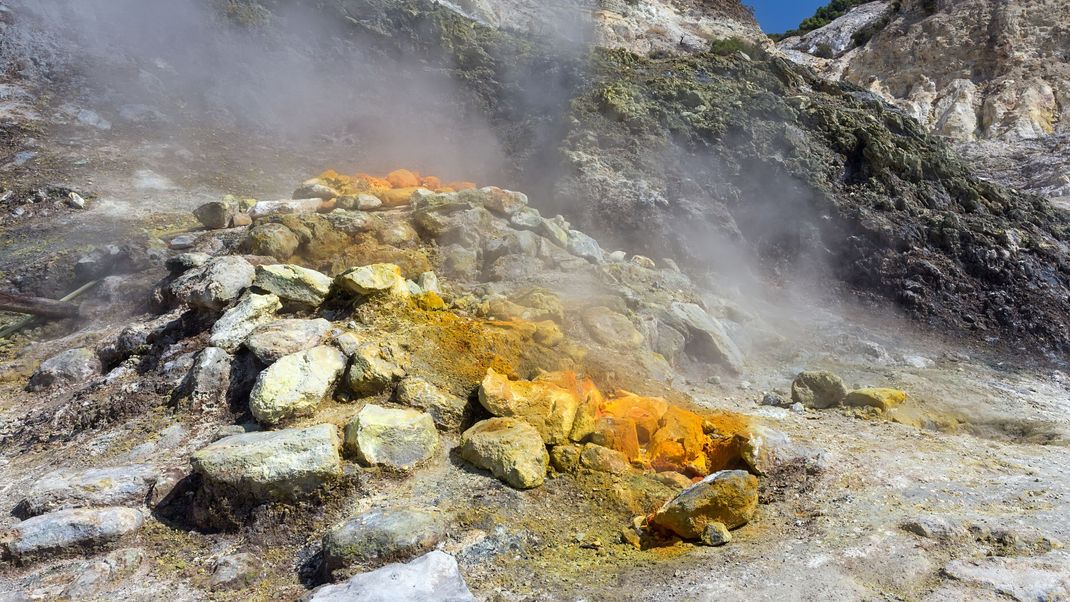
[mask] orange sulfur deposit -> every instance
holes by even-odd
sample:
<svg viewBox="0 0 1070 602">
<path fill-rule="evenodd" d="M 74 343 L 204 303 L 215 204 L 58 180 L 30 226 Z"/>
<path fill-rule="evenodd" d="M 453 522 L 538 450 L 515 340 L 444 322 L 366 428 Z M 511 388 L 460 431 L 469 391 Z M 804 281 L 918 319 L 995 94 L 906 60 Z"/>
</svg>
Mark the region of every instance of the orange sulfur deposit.
<svg viewBox="0 0 1070 602">
<path fill-rule="evenodd" d="M 717 471 L 739 466 L 742 448 L 751 431 L 745 416 L 724 412 L 697 413 L 656 397 L 646 397 L 620 390 L 611 396 L 604 395 L 590 378 L 582 378 L 570 371 L 543 373 L 532 381 L 505 381 L 500 375 L 488 373 L 483 386 L 494 389 L 490 393 L 498 397 L 542 399 L 557 399 L 551 411 L 559 413 L 566 412 L 561 397 L 566 391 L 576 408 L 570 436 L 572 441 L 593 443 L 619 452 L 635 465 L 661 472 L 674 471 L 693 478 L 702 477 Z"/>
<path fill-rule="evenodd" d="M 343 196 L 362 194 L 370 194 L 379 198 L 387 207 L 406 205 L 414 192 L 421 188 L 440 193 L 460 191 L 477 188 L 475 183 L 464 181 L 443 182 L 438 176 L 422 175 L 418 172 L 406 169 L 398 169 L 388 173 L 384 176 L 378 176 L 366 173 L 358 173 L 352 176 L 341 174 L 333 170 L 327 170 L 319 175 L 318 179 Z"/>
</svg>

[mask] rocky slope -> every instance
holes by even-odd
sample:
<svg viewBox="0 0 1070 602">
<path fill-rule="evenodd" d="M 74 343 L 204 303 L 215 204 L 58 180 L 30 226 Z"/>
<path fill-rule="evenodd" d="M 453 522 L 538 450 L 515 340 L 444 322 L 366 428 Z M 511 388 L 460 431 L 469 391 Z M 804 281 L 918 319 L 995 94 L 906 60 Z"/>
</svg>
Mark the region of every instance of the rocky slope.
<svg viewBox="0 0 1070 602">
<path fill-rule="evenodd" d="M 935 132 L 961 142 L 994 141 L 963 146 L 981 161 L 978 172 L 1017 170 L 1015 176 L 1000 181 L 1054 197 L 1065 196 L 1064 183 L 1046 174 L 1044 163 L 1059 162 L 1060 168 L 1066 164 L 1065 155 L 1041 141 L 1065 135 L 1070 122 L 1065 108 L 1070 94 L 1070 62 L 1065 50 L 1070 39 L 1070 10 L 1065 3 L 1045 0 L 1009 3 L 985 0 L 934 3 L 909 0 L 897 3 L 875 2 L 858 7 L 834 23 L 804 37 L 784 40 L 778 45 L 791 57 L 813 66 L 830 77 L 856 84 L 888 100 Z M 863 41 L 855 36 L 871 27 Z M 1005 157 L 1013 152 L 1021 156 L 1017 161 Z M 823 43 L 828 52 L 817 50 Z"/>
</svg>

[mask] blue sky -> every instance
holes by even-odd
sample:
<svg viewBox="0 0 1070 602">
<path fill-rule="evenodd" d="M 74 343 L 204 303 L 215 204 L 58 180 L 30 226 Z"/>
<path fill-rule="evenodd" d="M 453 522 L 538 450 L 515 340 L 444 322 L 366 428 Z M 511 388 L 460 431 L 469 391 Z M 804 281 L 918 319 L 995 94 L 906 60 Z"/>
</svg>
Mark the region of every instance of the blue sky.
<svg viewBox="0 0 1070 602">
<path fill-rule="evenodd" d="M 828 0 L 743 0 L 745 4 L 754 8 L 758 20 L 763 30 L 768 33 L 780 33 L 797 27 L 802 20 L 812 15 L 818 7 L 828 4 Z"/>
</svg>

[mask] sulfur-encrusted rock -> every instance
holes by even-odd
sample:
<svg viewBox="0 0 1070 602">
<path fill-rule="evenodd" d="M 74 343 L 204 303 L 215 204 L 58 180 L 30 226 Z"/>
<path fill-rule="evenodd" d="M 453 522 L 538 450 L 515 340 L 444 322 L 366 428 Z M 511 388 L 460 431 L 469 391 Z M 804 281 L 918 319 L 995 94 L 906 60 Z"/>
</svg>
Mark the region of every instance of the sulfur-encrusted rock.
<svg viewBox="0 0 1070 602">
<path fill-rule="evenodd" d="M 461 426 L 467 406 L 467 400 L 451 395 L 440 390 L 428 382 L 418 377 L 406 377 L 399 382 L 395 395 L 398 403 L 421 409 L 430 414 L 436 425 L 447 430 L 457 429 Z"/>
<path fill-rule="evenodd" d="M 237 434 L 226 437 L 194 453 L 191 459 L 193 470 L 203 478 L 205 487 L 217 495 L 255 501 L 278 500 L 291 500 L 318 489 L 341 476 L 342 468 L 338 450 L 340 443 L 335 427 L 329 423 L 305 428 Z"/>
<path fill-rule="evenodd" d="M 711 522 L 706 526 L 700 539 L 704 545 L 713 546 L 721 546 L 727 544 L 732 540 L 732 536 L 728 528 L 722 522 Z"/>
<path fill-rule="evenodd" d="M 854 407 L 872 407 L 885 411 L 902 404 L 907 399 L 907 394 L 900 390 L 889 388 L 864 388 L 848 392 L 843 401 L 844 405 Z"/>
<path fill-rule="evenodd" d="M 274 320 L 275 313 L 282 307 L 280 299 L 274 294 L 261 295 L 254 293 L 248 293 L 235 305 L 224 313 L 213 326 L 210 341 L 210 345 L 229 351 L 234 351 L 248 336 L 257 326 Z"/>
<path fill-rule="evenodd" d="M 344 446 L 347 451 L 354 454 L 365 465 L 386 467 L 405 470 L 411 469 L 433 457 L 439 446 L 439 437 L 431 416 L 425 413 L 410 409 L 397 409 L 368 404 L 354 417 L 345 430 Z"/>
<path fill-rule="evenodd" d="M 323 343 L 331 328 L 331 323 L 321 317 L 313 319 L 283 319 L 259 325 L 246 338 L 244 344 L 263 364 L 270 364 L 285 356 L 310 349 Z"/>
<path fill-rule="evenodd" d="M 520 489 L 538 487 L 543 483 L 549 463 L 549 456 L 539 432 L 528 423 L 512 418 L 493 418 L 477 423 L 462 434 L 460 449 L 461 457 L 476 466 L 490 471 L 495 476 L 511 486 Z"/>
<path fill-rule="evenodd" d="M 588 442 L 583 448 L 579 457 L 579 465 L 592 470 L 614 474 L 623 474 L 631 471 L 631 466 L 627 458 L 620 452 Z"/>
<path fill-rule="evenodd" d="M 567 442 L 580 404 L 578 399 L 574 393 L 552 383 L 545 382 L 511 381 L 504 375 L 489 369 L 480 386 L 478 395 L 481 405 L 494 416 L 518 418 L 531 425 L 539 432 L 546 444 L 552 445 Z"/>
<path fill-rule="evenodd" d="M 171 293 L 176 300 L 199 309 L 219 311 L 241 295 L 243 291 L 251 286 L 255 275 L 255 269 L 250 263 L 241 257 L 227 255 L 211 259 L 201 267 L 189 270 L 174 280 L 169 287 Z"/>
<path fill-rule="evenodd" d="M 250 396 L 250 411 L 259 423 L 273 425 L 292 417 L 311 414 L 331 393 L 346 367 L 345 356 L 336 347 L 318 346 L 313 348 L 283 357 L 259 374 Z"/>
<path fill-rule="evenodd" d="M 326 570 L 331 571 L 358 563 L 374 561 L 389 561 L 425 552 L 438 544 L 445 534 L 445 524 L 441 515 L 435 511 L 418 508 L 402 508 L 378 509 L 363 513 L 336 526 L 323 537 L 323 557 Z"/>
<path fill-rule="evenodd" d="M 335 281 L 339 289 L 348 293 L 366 296 L 384 295 L 398 297 L 409 297 L 408 287 L 399 267 L 393 264 L 375 264 L 353 268 L 336 277 Z"/>
<path fill-rule="evenodd" d="M 249 230 L 245 243 L 247 250 L 254 255 L 272 257 L 281 260 L 286 260 L 293 256 L 300 244 L 298 237 L 285 225 L 278 223 L 258 224 Z"/>
<path fill-rule="evenodd" d="M 643 344 L 644 338 L 628 318 L 606 307 L 593 307 L 583 312 L 582 316 L 584 324 L 590 332 L 593 338 L 600 343 L 607 346 L 632 349 L 637 348 Z"/>
<path fill-rule="evenodd" d="M 318 306 L 326 297 L 329 292 L 333 282 L 331 278 L 317 271 L 291 264 L 257 265 L 254 286 L 276 295 L 282 300 L 310 306 Z"/>
<path fill-rule="evenodd" d="M 81 384 L 100 374 L 103 368 L 101 362 L 93 350 L 86 348 L 77 348 L 62 352 L 48 359 L 41 364 L 31 377 L 28 385 L 29 391 L 39 391 L 55 386 Z"/>
<path fill-rule="evenodd" d="M 119 540 L 122 536 L 135 531 L 143 525 L 144 517 L 141 511 L 123 507 L 89 508 L 61 510 L 33 517 L 16 524 L 0 538 L 0 543 L 7 556 L 18 561 L 23 561 L 47 556 L 68 554 L 76 551 L 101 547 Z"/>
<path fill-rule="evenodd" d="M 370 572 L 359 574 L 340 584 L 323 586 L 312 593 L 309 602 L 475 602 L 475 598 L 468 589 L 453 557 L 441 551 L 433 551 L 406 564 L 391 564 Z"/>
<path fill-rule="evenodd" d="M 799 374 L 792 383 L 792 400 L 796 403 L 800 403 L 804 406 L 819 409 L 829 408 L 839 405 L 843 400 L 847 392 L 843 381 L 833 373 L 826 371 L 807 371 Z"/>
<path fill-rule="evenodd" d="M 383 344 L 373 341 L 367 341 L 359 344 L 352 356 L 352 361 L 347 378 L 349 387 L 352 392 L 361 396 L 368 396 L 378 394 L 406 375 L 405 369 L 401 367 L 407 364 L 407 357 L 401 350 L 390 344 Z"/>
<path fill-rule="evenodd" d="M 651 523 L 655 527 L 669 531 L 685 539 L 697 540 L 702 538 L 710 524 L 716 522 L 722 523 L 731 530 L 746 524 L 753 516 L 758 506 L 758 479 L 745 471 L 728 470 L 714 473 L 688 488 L 663 505 L 654 516 Z"/>
<path fill-rule="evenodd" d="M 15 510 L 18 515 L 28 517 L 64 509 L 99 506 L 144 505 L 159 477 L 159 472 L 150 465 L 130 465 L 104 468 L 94 468 L 82 471 L 59 470 L 43 476 L 32 485 Z"/>
<path fill-rule="evenodd" d="M 220 201 L 215 201 L 203 204 L 193 211 L 194 215 L 203 226 L 208 229 L 224 229 L 229 227 L 234 216 L 238 209 L 237 203 L 225 199 Z"/>
</svg>

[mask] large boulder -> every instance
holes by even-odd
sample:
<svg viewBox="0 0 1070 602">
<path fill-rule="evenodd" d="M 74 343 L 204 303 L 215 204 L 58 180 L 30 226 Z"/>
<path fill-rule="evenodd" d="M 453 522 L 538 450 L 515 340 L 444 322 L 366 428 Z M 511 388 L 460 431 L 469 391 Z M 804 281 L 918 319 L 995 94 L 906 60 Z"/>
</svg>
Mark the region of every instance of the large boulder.
<svg viewBox="0 0 1070 602">
<path fill-rule="evenodd" d="M 193 211 L 194 215 L 203 226 L 208 229 L 221 229 L 228 228 L 238 210 L 238 204 L 227 199 L 203 204 Z"/>
<path fill-rule="evenodd" d="M 424 552 L 434 547 L 445 536 L 445 523 L 437 512 L 416 508 L 388 508 L 369 511 L 348 520 L 332 529 L 323 537 L 323 557 L 326 570 L 331 571 L 358 563 L 374 561 L 388 561 Z"/>
<path fill-rule="evenodd" d="M 408 364 L 407 355 L 398 346 L 371 341 L 359 342 L 352 355 L 352 361 L 347 378 L 349 389 L 358 396 L 369 396 L 379 394 L 407 374 L 403 366 Z"/>
<path fill-rule="evenodd" d="M 147 465 L 131 465 L 105 468 L 94 468 L 82 471 L 61 470 L 50 473 L 37 480 L 29 489 L 16 508 L 16 515 L 30 517 L 64 509 L 99 506 L 143 505 L 152 492 L 160 474 L 154 467 Z"/>
<path fill-rule="evenodd" d="M 240 301 L 224 313 L 213 325 L 210 340 L 210 345 L 229 351 L 237 349 L 250 333 L 258 326 L 273 320 L 276 312 L 281 308 L 281 301 L 278 296 L 271 294 L 262 295 L 249 292 Z"/>
<path fill-rule="evenodd" d="M 240 296 L 243 291 L 251 286 L 255 276 L 255 268 L 242 257 L 228 255 L 211 259 L 199 268 L 188 270 L 172 282 L 169 287 L 170 293 L 178 301 L 199 309 L 214 311 L 220 311 Z"/>
<path fill-rule="evenodd" d="M 286 226 L 279 223 L 265 223 L 256 225 L 248 232 L 245 243 L 246 249 L 254 255 L 272 257 L 281 260 L 286 260 L 293 256 L 301 242 L 295 233 Z"/>
<path fill-rule="evenodd" d="M 580 402 L 574 393 L 555 384 L 546 382 L 513 381 L 489 368 L 487 373 L 480 386 L 478 395 L 481 405 L 494 416 L 516 418 L 534 426 L 546 444 L 551 445 L 568 442 Z"/>
<path fill-rule="evenodd" d="M 332 285 L 332 279 L 318 271 L 291 264 L 257 265 L 254 286 L 276 295 L 285 301 L 310 306 L 318 306 L 327 297 Z"/>
<path fill-rule="evenodd" d="M 347 451 L 354 454 L 365 465 L 386 467 L 405 470 L 413 468 L 431 458 L 439 448 L 439 438 L 434 422 L 429 414 L 410 409 L 396 409 L 367 404 L 346 427 L 344 445 Z"/>
<path fill-rule="evenodd" d="M 182 393 L 184 398 L 188 398 L 190 408 L 196 410 L 222 407 L 230 387 L 233 357 L 223 349 L 218 347 L 207 347 L 199 352 L 194 359 L 193 364 L 186 376 Z"/>
<path fill-rule="evenodd" d="M 271 364 L 283 357 L 313 348 L 324 342 L 331 328 L 331 323 L 321 317 L 313 319 L 287 319 L 277 320 L 257 326 L 244 341 L 245 346 L 264 364 Z"/>
<path fill-rule="evenodd" d="M 329 423 L 305 428 L 237 434 L 226 437 L 194 453 L 191 459 L 194 472 L 201 476 L 206 489 L 217 495 L 255 501 L 279 500 L 288 501 L 314 491 L 342 476 L 342 467 L 338 449 L 340 442 L 335 427 Z"/>
<path fill-rule="evenodd" d="M 743 354 L 731 338 L 721 323 L 696 304 L 690 303 L 673 302 L 670 307 L 670 314 L 686 328 L 686 338 L 689 343 L 688 348 L 701 360 L 721 365 L 735 373 L 740 373 L 743 369 Z"/>
<path fill-rule="evenodd" d="M 259 374 L 250 396 L 250 411 L 259 423 L 273 425 L 292 417 L 310 414 L 332 393 L 346 366 L 346 358 L 338 349 L 328 346 L 319 346 L 283 357 Z"/>
<path fill-rule="evenodd" d="M 640 347 L 645 339 L 628 318 L 606 307 L 593 307 L 583 312 L 582 316 L 584 324 L 595 340 L 601 344 L 613 347 L 632 349 Z"/>
<path fill-rule="evenodd" d="M 420 409 L 430 414 L 436 425 L 446 430 L 458 429 L 462 424 L 468 401 L 440 390 L 427 381 L 417 377 L 406 377 L 399 382 L 395 394 L 398 403 Z"/>
<path fill-rule="evenodd" d="M 56 386 L 81 384 L 102 373 L 102 364 L 97 355 L 93 350 L 86 348 L 77 348 L 65 351 L 44 361 L 30 378 L 28 389 L 32 391 L 39 391 Z"/>
<path fill-rule="evenodd" d="M 16 524 L 0 537 L 0 543 L 6 556 L 17 561 L 22 561 L 50 556 L 63 555 L 101 547 L 119 540 L 122 536 L 135 531 L 143 525 L 144 517 L 140 510 L 118 507 L 94 509 L 67 509 L 36 516 Z"/>
<path fill-rule="evenodd" d="M 799 374 L 792 383 L 792 401 L 807 407 L 819 409 L 831 408 L 840 404 L 846 396 L 847 391 L 843 381 L 836 375 L 827 371 L 806 371 Z"/>
<path fill-rule="evenodd" d="M 685 539 L 700 540 L 712 523 L 721 523 L 731 530 L 746 524 L 753 516 L 758 506 L 758 479 L 746 471 L 728 470 L 714 473 L 688 488 L 663 505 L 654 516 L 651 522 L 652 526 L 671 532 Z"/>
<path fill-rule="evenodd" d="M 475 602 L 475 598 L 468 589 L 453 557 L 441 551 L 433 551 L 406 564 L 392 564 L 370 572 L 358 574 L 344 583 L 324 586 L 314 591 L 309 602 L 413 602 Z"/>
<path fill-rule="evenodd" d="M 477 423 L 462 434 L 459 456 L 476 466 L 488 470 L 496 477 L 515 488 L 526 489 L 540 486 L 543 482 L 549 463 L 549 456 L 542 438 L 538 431 L 528 423 L 514 418 L 493 418 Z"/>
</svg>

